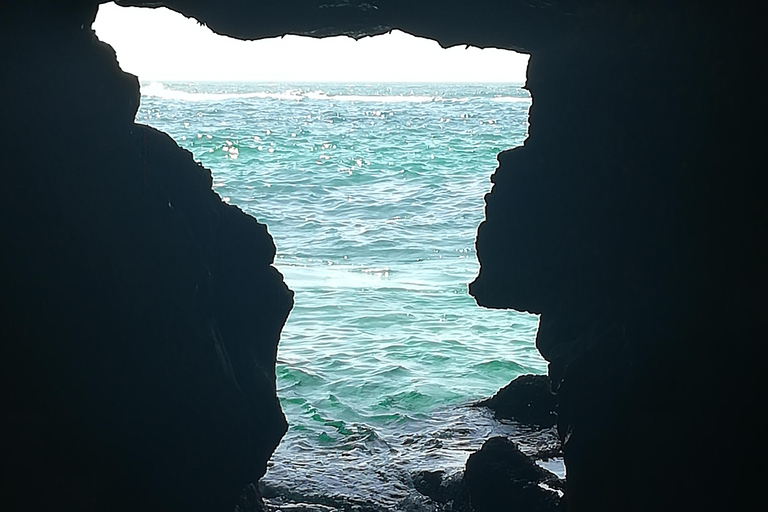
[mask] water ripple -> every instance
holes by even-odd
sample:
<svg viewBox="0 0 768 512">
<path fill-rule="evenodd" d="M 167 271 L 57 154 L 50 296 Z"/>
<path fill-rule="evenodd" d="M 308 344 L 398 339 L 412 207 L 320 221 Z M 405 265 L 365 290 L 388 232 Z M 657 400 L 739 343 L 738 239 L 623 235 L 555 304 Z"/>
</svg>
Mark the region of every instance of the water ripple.
<svg viewBox="0 0 768 512">
<path fill-rule="evenodd" d="M 371 84 L 144 84 L 138 119 L 165 131 L 213 171 L 215 191 L 268 225 L 278 248 L 276 264 L 296 294 L 296 305 L 282 334 L 277 368 L 278 392 L 290 426 L 264 481 L 269 493 L 326 504 L 314 510 L 330 510 L 344 500 L 370 510 L 392 510 L 419 499 L 409 476 L 419 468 L 459 471 L 470 452 L 492 433 L 520 434 L 513 425 L 500 425 L 481 412 L 463 405 L 490 394 L 521 373 L 546 371 L 533 343 L 539 319 L 520 313 L 479 308 L 465 290 L 478 271 L 473 242 L 498 152 L 523 143 L 527 133 L 528 93 L 515 84 L 402 84 L 395 86 Z"/>
</svg>

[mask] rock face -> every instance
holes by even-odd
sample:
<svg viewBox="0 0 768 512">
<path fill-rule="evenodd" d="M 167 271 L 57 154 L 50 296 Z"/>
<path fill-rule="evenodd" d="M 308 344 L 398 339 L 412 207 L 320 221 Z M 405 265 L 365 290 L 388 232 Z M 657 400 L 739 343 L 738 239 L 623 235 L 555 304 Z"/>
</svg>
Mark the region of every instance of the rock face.
<svg viewBox="0 0 768 512">
<path fill-rule="evenodd" d="M 494 437 L 485 442 L 481 450 L 471 455 L 467 461 L 464 482 L 469 490 L 472 509 L 476 512 L 555 512 L 560 510 L 559 496 L 555 491 L 539 485 L 558 481 L 556 476 L 541 468 L 519 450 L 514 443 L 503 437 Z"/>
<path fill-rule="evenodd" d="M 259 478 L 287 426 L 275 395 L 274 366 L 279 333 L 292 305 L 292 295 L 271 263 L 276 249 L 264 225 L 224 202 L 211 190 L 211 175 L 166 135 L 133 122 L 139 99 L 137 79 L 120 71 L 111 48 L 97 40 L 89 28 L 97 7 L 83 2 L 32 2 L 8 7 L 2 19 L 2 140 L 6 147 L 0 202 L 3 337 L 0 370 L 2 377 L 2 506 L 3 510 L 232 511 L 243 487 Z"/>
<path fill-rule="evenodd" d="M 766 105 L 765 32 L 759 2 L 597 0 L 448 2 L 378 1 L 123 0 L 121 4 L 166 5 L 197 18 L 219 32 L 245 38 L 292 33 L 361 35 L 399 28 L 440 41 L 522 49 L 532 53 L 527 86 L 534 97 L 526 146 L 500 155 L 477 244 L 482 270 L 470 289 L 481 305 L 534 311 L 542 315 L 537 344 L 550 366 L 568 474 L 567 502 L 570 512 L 697 510 L 737 510 L 762 499 L 754 485 L 768 474 L 764 443 L 744 445 L 744 430 L 763 431 L 768 317 L 763 310 L 768 282 L 764 157 Z M 278 333 L 291 306 L 291 295 L 270 263 L 275 249 L 263 226 L 211 193 L 209 174 L 162 134 L 132 124 L 139 96 L 135 78 L 121 73 L 109 48 L 97 42 L 89 29 L 98 0 L 12 0 L 4 4 L 0 18 L 3 179 L 0 196 L 3 337 L 1 354 L 3 499 L 17 510 L 230 510 L 241 488 L 258 477 L 285 427 L 274 393 L 274 357 Z"/>
<path fill-rule="evenodd" d="M 441 471 L 420 471 L 413 475 L 413 484 L 417 491 L 423 495 L 428 497 L 437 505 L 435 509 L 439 511 L 464 512 L 472 512 L 472 507 L 470 501 L 469 493 L 462 474 L 447 475 Z"/>
<path fill-rule="evenodd" d="M 549 377 L 542 375 L 521 375 L 512 381 L 492 397 L 477 403 L 476 406 L 486 407 L 492 410 L 497 418 L 513 420 L 522 423 L 542 427 L 551 427 L 555 425 L 557 417 L 555 411 L 557 403 L 556 397 L 552 391 Z"/>
<path fill-rule="evenodd" d="M 480 304 L 542 313 L 537 347 L 550 363 L 550 373 L 558 398 L 558 424 L 567 466 L 569 511 L 711 510 L 738 509 L 758 497 L 740 481 L 744 475 L 766 475 L 765 447 L 739 448 L 739 432 L 754 421 L 754 405 L 766 399 L 766 315 L 759 310 L 766 284 L 766 201 L 762 198 L 766 177 L 754 165 L 766 126 L 757 119 L 766 112 L 764 98 L 755 96 L 756 87 L 765 87 L 765 66 L 754 66 L 766 46 L 750 26 L 749 10 L 658 10 L 653 18 L 615 8 L 585 24 L 583 30 L 532 53 L 527 85 L 533 95 L 530 136 L 523 147 L 501 154 L 476 244 L 482 270 L 470 290 Z M 727 90 L 727 99 L 712 101 Z"/>
</svg>

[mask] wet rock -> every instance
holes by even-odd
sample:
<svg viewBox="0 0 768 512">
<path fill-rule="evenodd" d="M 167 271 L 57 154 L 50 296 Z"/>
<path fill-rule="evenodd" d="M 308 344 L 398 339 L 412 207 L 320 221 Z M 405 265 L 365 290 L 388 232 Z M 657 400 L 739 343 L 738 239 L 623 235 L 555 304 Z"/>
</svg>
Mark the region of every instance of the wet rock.
<svg viewBox="0 0 768 512">
<path fill-rule="evenodd" d="M 549 484 L 558 485 L 559 479 L 555 475 L 537 466 L 533 460 L 521 452 L 514 443 L 503 437 L 495 437 L 485 442 L 481 450 L 471 455 L 467 462 L 464 481 L 469 491 L 472 508 L 477 512 L 554 512 L 559 510 L 559 495 L 554 491 L 547 488 Z"/>
<path fill-rule="evenodd" d="M 545 375 L 521 375 L 512 381 L 498 392 L 491 398 L 477 403 L 476 406 L 482 406 L 491 409 L 496 417 L 500 419 L 508 419 L 527 424 L 546 428 L 555 425 L 557 418 L 555 410 L 557 405 L 556 396 L 552 393 L 550 379 Z"/>
<path fill-rule="evenodd" d="M 436 501 L 443 501 L 440 496 L 440 486 L 442 482 L 444 474 L 444 471 L 425 471 L 427 470 L 416 473 L 413 478 L 414 487 L 422 494 L 431 498 Z"/>
<path fill-rule="evenodd" d="M 471 507 L 469 501 L 469 492 L 460 473 L 446 476 L 443 471 L 420 471 L 413 475 L 413 484 L 417 491 L 428 497 L 436 503 L 440 505 L 439 510 L 447 512 L 471 512 Z"/>
<path fill-rule="evenodd" d="M 233 512 L 265 512 L 268 511 L 258 485 L 254 484 L 249 484 L 243 491 L 239 501 L 235 507 Z"/>
</svg>

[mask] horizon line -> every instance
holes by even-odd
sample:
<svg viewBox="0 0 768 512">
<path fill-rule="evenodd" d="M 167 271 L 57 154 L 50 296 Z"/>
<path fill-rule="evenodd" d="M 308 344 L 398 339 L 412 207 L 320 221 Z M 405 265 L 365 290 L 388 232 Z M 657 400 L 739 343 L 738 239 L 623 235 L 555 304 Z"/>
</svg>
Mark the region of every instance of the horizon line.
<svg viewBox="0 0 768 512">
<path fill-rule="evenodd" d="M 322 79 L 314 80 L 271 80 L 249 79 L 201 79 L 188 79 L 144 78 L 133 75 L 138 77 L 140 84 L 157 83 L 246 83 L 273 84 L 313 84 L 317 83 L 330 84 L 390 84 L 388 83 L 421 85 L 426 84 L 500 84 L 525 85 L 526 81 L 517 81 L 501 80 L 497 81 L 489 80 L 479 80 L 475 81 L 453 80 L 422 81 L 400 80 L 395 79 L 391 80 L 326 80 Z"/>
</svg>

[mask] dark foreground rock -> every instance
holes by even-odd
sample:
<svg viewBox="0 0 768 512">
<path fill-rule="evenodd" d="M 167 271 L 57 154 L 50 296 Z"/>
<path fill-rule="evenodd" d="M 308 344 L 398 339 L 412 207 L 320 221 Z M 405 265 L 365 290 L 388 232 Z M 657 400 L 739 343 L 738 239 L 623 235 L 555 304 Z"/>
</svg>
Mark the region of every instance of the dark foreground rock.
<svg viewBox="0 0 768 512">
<path fill-rule="evenodd" d="M 549 377 L 545 375 L 529 375 L 520 375 L 499 391 L 492 397 L 475 404 L 492 410 L 497 418 L 513 420 L 521 423 L 538 426 L 545 428 L 555 425 L 557 418 L 555 409 L 557 405 L 556 397 L 552 391 Z"/>
<path fill-rule="evenodd" d="M 481 450 L 471 455 L 467 461 L 464 481 L 469 491 L 471 506 L 475 512 L 554 512 L 560 510 L 560 499 L 558 493 L 553 489 L 560 488 L 561 484 L 557 476 L 537 466 L 533 460 L 521 452 L 514 443 L 503 437 L 495 437 L 485 442 Z"/>
<path fill-rule="evenodd" d="M 413 480 L 414 486 L 418 492 L 428 497 L 440 506 L 439 510 L 449 512 L 471 512 L 472 509 L 470 503 L 469 491 L 461 474 L 447 475 L 442 471 L 421 471 L 413 475 Z"/>
<path fill-rule="evenodd" d="M 243 491 L 237 504 L 234 508 L 234 512 L 267 512 L 268 508 L 265 503 L 261 492 L 258 485 L 254 483 L 247 486 Z"/>
</svg>

